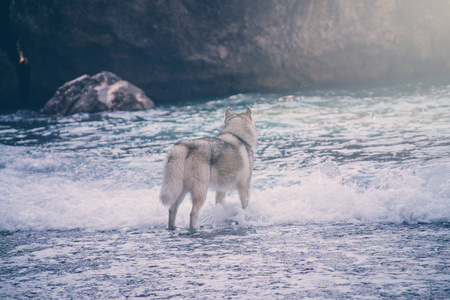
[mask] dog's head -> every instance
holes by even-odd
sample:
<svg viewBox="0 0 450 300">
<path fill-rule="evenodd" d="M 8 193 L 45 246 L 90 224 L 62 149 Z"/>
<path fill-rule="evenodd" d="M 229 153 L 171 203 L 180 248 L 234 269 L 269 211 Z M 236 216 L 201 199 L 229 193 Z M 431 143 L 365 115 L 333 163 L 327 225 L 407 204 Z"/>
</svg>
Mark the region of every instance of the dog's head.
<svg viewBox="0 0 450 300">
<path fill-rule="evenodd" d="M 224 122 L 223 131 L 229 132 L 234 134 L 240 137 L 249 143 L 252 147 L 256 147 L 257 136 L 257 132 L 255 124 L 253 120 L 251 109 L 248 106 L 245 113 L 241 114 L 234 114 L 231 109 L 228 107 L 225 114 L 225 118 Z"/>
<path fill-rule="evenodd" d="M 246 113 L 242 114 L 234 114 L 231 109 L 232 108 L 228 107 L 225 114 L 225 124 L 232 119 L 236 117 L 242 118 L 248 122 L 251 123 L 253 123 L 253 121 L 250 107 L 247 107 Z"/>
</svg>

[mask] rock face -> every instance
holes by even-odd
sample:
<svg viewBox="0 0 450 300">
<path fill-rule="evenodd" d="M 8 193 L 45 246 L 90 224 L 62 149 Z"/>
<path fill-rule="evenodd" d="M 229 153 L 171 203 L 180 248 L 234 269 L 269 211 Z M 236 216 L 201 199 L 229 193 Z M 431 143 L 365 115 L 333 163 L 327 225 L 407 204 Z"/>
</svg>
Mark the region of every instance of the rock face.
<svg viewBox="0 0 450 300">
<path fill-rule="evenodd" d="M 432 0 L 391 0 L 387 1 L 315 0 L 237 0 L 225 1 L 191 0 L 158 1 L 152 0 L 126 1 L 113 0 L 67 1 L 15 0 L 11 2 L 10 17 L 11 26 L 30 65 L 30 95 L 37 101 L 47 100 L 58 86 L 83 74 L 94 74 L 102 70 L 109 70 L 129 80 L 141 88 L 157 102 L 198 97 L 207 97 L 252 91 L 278 89 L 298 89 L 302 87 L 384 80 L 404 79 L 450 72 L 450 1 Z"/>
<path fill-rule="evenodd" d="M 11 106 L 16 106 L 19 101 L 18 84 L 18 80 L 17 73 L 16 69 L 7 56 L 4 52 L 0 50 L 0 99 L 5 99 L 4 102 L 0 101 L 0 108 Z"/>
<path fill-rule="evenodd" d="M 41 111 L 48 114 L 69 115 L 77 113 L 86 113 L 106 111 L 117 111 L 122 110 L 129 111 L 133 111 L 149 109 L 154 107 L 153 103 L 145 94 L 142 90 L 133 85 L 110 72 L 102 72 L 92 76 L 84 75 L 65 84 L 58 89 L 53 97 L 49 100 Z"/>
</svg>

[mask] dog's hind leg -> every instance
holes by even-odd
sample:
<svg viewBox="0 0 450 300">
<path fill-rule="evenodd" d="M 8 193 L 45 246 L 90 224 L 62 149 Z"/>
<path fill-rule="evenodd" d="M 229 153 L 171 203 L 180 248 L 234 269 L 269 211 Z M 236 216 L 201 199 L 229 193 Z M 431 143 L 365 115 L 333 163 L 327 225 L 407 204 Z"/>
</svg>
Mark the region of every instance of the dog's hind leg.
<svg viewBox="0 0 450 300">
<path fill-rule="evenodd" d="M 191 192 L 193 205 L 190 215 L 190 225 L 189 229 L 191 232 L 195 232 L 197 227 L 197 221 L 199 212 L 204 203 L 205 203 L 207 191 L 207 187 L 200 191 L 199 191 L 195 193 Z"/>
<path fill-rule="evenodd" d="M 224 199 L 226 195 L 226 192 L 222 191 L 216 191 L 216 204 L 221 204 Z"/>
<path fill-rule="evenodd" d="M 171 230 L 175 230 L 176 228 L 175 224 L 177 212 L 179 207 L 183 200 L 187 192 L 183 191 L 177 200 L 169 209 L 169 214 L 168 229 Z"/>
<path fill-rule="evenodd" d="M 250 188 L 246 186 L 238 186 L 238 191 L 242 207 L 245 210 L 248 205 L 250 196 Z"/>
</svg>

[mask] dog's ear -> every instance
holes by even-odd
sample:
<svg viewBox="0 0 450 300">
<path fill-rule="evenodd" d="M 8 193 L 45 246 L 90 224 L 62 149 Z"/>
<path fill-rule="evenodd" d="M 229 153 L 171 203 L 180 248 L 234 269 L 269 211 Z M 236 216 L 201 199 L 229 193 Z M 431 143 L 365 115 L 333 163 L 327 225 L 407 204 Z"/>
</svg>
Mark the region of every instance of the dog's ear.
<svg viewBox="0 0 450 300">
<path fill-rule="evenodd" d="M 251 112 L 251 111 L 250 107 L 247 107 L 246 114 L 250 119 L 252 119 Z"/>
<path fill-rule="evenodd" d="M 226 111 L 225 117 L 226 116 L 225 120 L 226 120 L 232 116 L 233 114 L 230 107 L 228 107 Z"/>
</svg>

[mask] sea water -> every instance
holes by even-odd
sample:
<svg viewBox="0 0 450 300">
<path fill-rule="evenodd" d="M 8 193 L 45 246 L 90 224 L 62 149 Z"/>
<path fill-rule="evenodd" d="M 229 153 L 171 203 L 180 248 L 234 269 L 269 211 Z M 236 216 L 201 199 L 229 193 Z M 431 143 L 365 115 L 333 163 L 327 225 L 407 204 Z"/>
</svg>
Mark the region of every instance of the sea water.
<svg viewBox="0 0 450 300">
<path fill-rule="evenodd" d="M 174 298 L 231 298 L 242 299 L 293 298 L 450 298 L 450 84 L 415 83 L 380 87 L 296 91 L 291 93 L 241 94 L 223 98 L 194 101 L 176 105 L 162 105 L 150 111 L 80 114 L 66 117 L 46 116 L 33 111 L 0 114 L 0 298 L 75 299 Z M 165 154 L 177 140 L 210 136 L 219 133 L 227 106 L 237 113 L 244 112 L 247 106 L 251 107 L 259 137 L 254 166 L 250 204 L 246 210 L 241 210 L 237 193 L 231 191 L 222 205 L 215 205 L 213 191 L 208 192 L 207 202 L 200 212 L 198 233 L 188 233 L 190 200 L 187 196 L 179 211 L 176 232 L 167 231 L 167 210 L 158 200 Z"/>
</svg>

